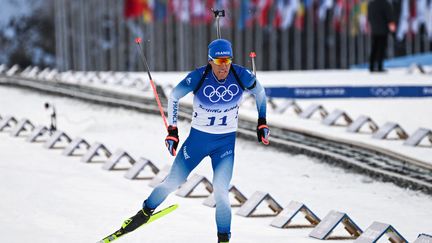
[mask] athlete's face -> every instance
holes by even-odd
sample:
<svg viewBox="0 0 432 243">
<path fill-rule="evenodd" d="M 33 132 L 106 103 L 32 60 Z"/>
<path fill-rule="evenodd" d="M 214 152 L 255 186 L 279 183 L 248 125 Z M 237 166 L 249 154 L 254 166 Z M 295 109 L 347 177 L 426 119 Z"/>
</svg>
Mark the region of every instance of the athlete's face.
<svg viewBox="0 0 432 243">
<path fill-rule="evenodd" d="M 231 63 L 231 59 L 227 56 L 228 57 L 219 57 L 218 59 L 210 60 L 209 62 L 216 77 L 220 80 L 224 79 L 228 76 L 230 68 Z"/>
</svg>

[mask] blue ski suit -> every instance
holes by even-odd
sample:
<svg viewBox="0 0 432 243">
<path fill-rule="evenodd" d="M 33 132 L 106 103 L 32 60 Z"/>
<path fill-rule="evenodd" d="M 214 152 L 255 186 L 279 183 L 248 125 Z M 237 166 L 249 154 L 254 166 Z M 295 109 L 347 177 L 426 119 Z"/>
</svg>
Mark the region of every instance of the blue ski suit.
<svg viewBox="0 0 432 243">
<path fill-rule="evenodd" d="M 169 174 L 163 182 L 156 187 L 145 202 L 146 207 L 154 209 L 162 203 L 168 195 L 184 183 L 191 172 L 206 156 L 210 156 L 213 170 L 213 191 L 216 203 L 216 217 L 217 229 L 219 233 L 230 233 L 231 221 L 231 208 L 229 200 L 229 187 L 233 171 L 235 141 L 238 122 L 238 111 L 244 90 L 250 92 L 255 96 L 259 118 L 266 118 L 266 98 L 264 89 L 251 72 L 242 66 L 231 64 L 240 79 L 240 85 L 231 70 L 225 80 L 218 80 L 210 69 L 202 83 L 199 83 L 205 72 L 206 65 L 191 72 L 173 89 L 168 102 L 168 124 L 175 126 L 177 122 L 179 99 L 194 91 L 193 110 L 190 134 L 178 151 Z"/>
</svg>

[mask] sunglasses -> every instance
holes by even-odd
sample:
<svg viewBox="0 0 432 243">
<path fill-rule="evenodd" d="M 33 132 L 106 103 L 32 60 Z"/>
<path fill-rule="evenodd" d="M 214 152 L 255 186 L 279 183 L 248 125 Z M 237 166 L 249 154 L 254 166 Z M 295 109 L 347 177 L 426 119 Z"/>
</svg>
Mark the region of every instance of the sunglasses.
<svg viewBox="0 0 432 243">
<path fill-rule="evenodd" d="M 211 58 L 211 59 L 216 65 L 220 65 L 224 64 L 228 65 L 232 63 L 232 59 L 230 58 Z"/>
</svg>

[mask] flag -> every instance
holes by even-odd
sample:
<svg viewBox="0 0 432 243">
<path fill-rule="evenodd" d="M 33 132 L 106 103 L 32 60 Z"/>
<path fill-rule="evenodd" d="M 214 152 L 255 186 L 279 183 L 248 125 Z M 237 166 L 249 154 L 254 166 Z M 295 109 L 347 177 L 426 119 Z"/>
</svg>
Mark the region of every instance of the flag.
<svg viewBox="0 0 432 243">
<path fill-rule="evenodd" d="M 292 26 L 293 23 L 297 13 L 299 6 L 299 0 L 288 0 L 283 10 L 281 20 L 281 27 L 282 29 L 286 29 Z"/>
<path fill-rule="evenodd" d="M 369 29 L 367 17 L 368 11 L 368 0 L 361 0 L 360 7 L 359 24 L 361 33 L 368 33 Z"/>
<path fill-rule="evenodd" d="M 360 20 L 361 8 L 361 4 L 360 0 L 354 0 L 353 5 L 350 12 L 350 23 L 351 27 L 350 28 L 350 32 L 351 36 L 357 36 L 357 35 L 360 31 Z"/>
<path fill-rule="evenodd" d="M 397 38 L 400 42 L 408 32 L 410 34 L 416 33 L 418 29 L 413 29 L 418 26 L 414 26 L 413 24 L 416 19 L 417 13 L 416 0 L 403 0 L 398 29 L 397 32 Z"/>
<path fill-rule="evenodd" d="M 332 0 L 321 0 L 320 6 L 319 7 L 318 14 L 319 20 L 323 21 L 324 20 L 326 19 L 328 10 L 332 9 L 334 4 L 334 1 Z"/>
<path fill-rule="evenodd" d="M 415 18 L 412 19 L 412 30 L 414 34 L 417 34 L 419 30 L 422 25 L 426 25 L 427 17 L 428 5 L 426 0 L 417 0 L 416 5 L 417 6 L 412 6 L 410 7 L 415 8 L 415 14 L 416 14 Z"/>
<path fill-rule="evenodd" d="M 277 0 L 276 5 L 276 11 L 274 15 L 273 22 L 273 26 L 276 28 L 280 28 L 281 26 L 283 10 L 284 10 L 286 0 Z"/>
<path fill-rule="evenodd" d="M 169 14 L 175 17 L 177 21 L 185 22 L 189 22 L 190 18 L 189 4 L 189 0 L 169 0 L 168 6 L 168 10 Z"/>
<path fill-rule="evenodd" d="M 206 17 L 205 11 L 206 13 L 205 4 L 205 0 L 191 0 L 191 11 L 190 9 L 191 19 L 192 23 L 195 24 L 199 23 L 204 22 L 204 21 Z"/>
<path fill-rule="evenodd" d="M 260 25 L 261 26 L 267 26 L 269 22 L 269 13 L 273 3 L 273 0 L 259 0 L 257 6 L 257 11 L 258 15 L 257 16 L 257 21 Z"/>
<path fill-rule="evenodd" d="M 205 19 L 204 19 L 206 23 L 212 23 L 214 18 L 214 15 L 212 11 L 211 10 L 215 5 L 215 1 L 217 0 L 206 0 L 205 3 Z"/>
<path fill-rule="evenodd" d="M 166 19 L 167 15 L 167 0 L 155 0 L 154 7 L 153 16 L 155 20 L 157 20 L 162 21 Z"/>
<path fill-rule="evenodd" d="M 153 22 L 153 14 L 154 4 L 154 0 L 141 0 L 143 3 L 143 19 L 145 23 L 149 23 Z"/>
<path fill-rule="evenodd" d="M 305 10 L 304 2 L 301 0 L 298 1 L 298 2 L 296 14 L 295 21 L 295 27 L 300 30 L 303 30 L 304 26 Z"/>
<path fill-rule="evenodd" d="M 241 0 L 240 5 L 240 16 L 238 20 L 237 26 L 239 29 L 243 29 L 246 27 L 250 27 L 252 23 L 253 19 L 252 5 L 250 0 Z"/>
<path fill-rule="evenodd" d="M 343 25 L 347 22 L 348 15 L 348 11 L 347 4 L 349 4 L 344 1 L 346 0 L 336 0 L 336 3 L 334 9 L 333 22 L 335 31 L 337 32 L 341 32 L 342 30 Z"/>
<path fill-rule="evenodd" d="M 401 11 L 400 15 L 399 20 L 398 28 L 396 36 L 399 41 L 402 41 L 405 35 L 408 31 L 409 27 L 409 8 L 408 1 L 410 0 L 402 0 L 402 4 Z"/>
<path fill-rule="evenodd" d="M 144 10 L 144 1 L 142 0 L 125 0 L 124 3 L 124 16 L 127 18 L 132 18 L 141 16 Z"/>
<path fill-rule="evenodd" d="M 431 40 L 432 42 L 432 0 L 429 0 L 428 7 L 427 6 L 428 11 L 426 13 L 426 27 L 428 34 L 429 40 Z"/>
<path fill-rule="evenodd" d="M 305 9 L 310 9 L 312 6 L 313 8 L 314 0 L 302 0 L 304 1 L 304 5 Z"/>
</svg>

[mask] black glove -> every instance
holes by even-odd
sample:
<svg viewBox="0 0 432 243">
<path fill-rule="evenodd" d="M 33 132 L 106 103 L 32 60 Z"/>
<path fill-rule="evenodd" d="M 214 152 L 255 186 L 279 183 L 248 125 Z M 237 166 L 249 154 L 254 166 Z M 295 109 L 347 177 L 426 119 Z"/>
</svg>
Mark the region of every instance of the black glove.
<svg viewBox="0 0 432 243">
<path fill-rule="evenodd" d="M 258 121 L 257 130 L 257 134 L 258 142 L 262 142 L 264 145 L 268 145 L 269 144 L 269 140 L 270 130 L 266 122 L 266 118 L 259 118 Z"/>
<path fill-rule="evenodd" d="M 168 134 L 165 140 L 166 147 L 167 147 L 169 152 L 172 156 L 176 156 L 176 150 L 179 143 L 179 141 L 178 130 L 176 126 L 168 126 Z"/>
</svg>

